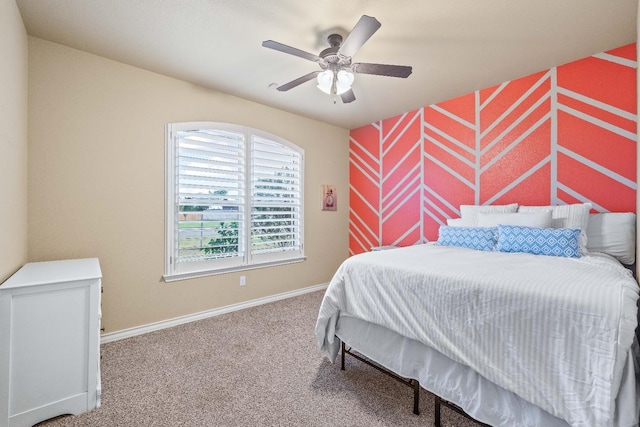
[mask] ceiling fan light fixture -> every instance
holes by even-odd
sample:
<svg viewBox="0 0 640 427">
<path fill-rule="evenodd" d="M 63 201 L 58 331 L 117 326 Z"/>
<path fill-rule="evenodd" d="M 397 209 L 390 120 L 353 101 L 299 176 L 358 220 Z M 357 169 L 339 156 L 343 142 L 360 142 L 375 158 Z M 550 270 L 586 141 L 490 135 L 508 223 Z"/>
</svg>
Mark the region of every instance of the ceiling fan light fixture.
<svg viewBox="0 0 640 427">
<path fill-rule="evenodd" d="M 327 94 L 331 94 L 331 90 L 333 82 L 334 75 L 331 70 L 325 70 L 317 75 L 317 87 L 322 91 Z"/>
<path fill-rule="evenodd" d="M 341 70 L 337 73 L 336 92 L 339 96 L 340 95 L 350 90 L 352 85 L 354 81 L 354 74 L 345 70 Z"/>
<path fill-rule="evenodd" d="M 332 95 L 332 86 L 335 78 L 336 87 L 335 94 L 340 95 L 350 90 L 354 80 L 354 74 L 345 70 L 340 70 L 335 76 L 333 70 L 325 70 L 317 75 L 318 88 L 325 93 Z"/>
</svg>

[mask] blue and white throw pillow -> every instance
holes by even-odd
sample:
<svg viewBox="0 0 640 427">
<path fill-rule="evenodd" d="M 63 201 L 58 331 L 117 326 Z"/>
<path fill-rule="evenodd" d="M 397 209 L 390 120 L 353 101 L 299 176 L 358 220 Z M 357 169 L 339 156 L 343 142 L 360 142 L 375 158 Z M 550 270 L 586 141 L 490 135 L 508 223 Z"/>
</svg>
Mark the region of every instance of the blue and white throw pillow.
<svg viewBox="0 0 640 427">
<path fill-rule="evenodd" d="M 439 229 L 439 236 L 436 244 L 444 246 L 457 246 L 486 251 L 493 251 L 496 243 L 496 228 L 472 227 L 462 227 L 446 226 L 442 225 Z"/>
<path fill-rule="evenodd" d="M 542 255 L 579 258 L 581 254 L 580 251 L 580 242 L 581 228 L 541 228 L 518 226 L 498 225 L 498 237 L 496 246 L 496 250 L 502 252 L 523 252 L 538 255 Z"/>
</svg>

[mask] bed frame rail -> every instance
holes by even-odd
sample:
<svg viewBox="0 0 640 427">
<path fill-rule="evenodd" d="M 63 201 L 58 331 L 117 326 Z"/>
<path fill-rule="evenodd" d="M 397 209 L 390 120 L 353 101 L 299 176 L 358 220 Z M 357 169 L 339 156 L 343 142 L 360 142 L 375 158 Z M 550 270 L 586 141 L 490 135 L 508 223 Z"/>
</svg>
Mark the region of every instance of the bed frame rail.
<svg viewBox="0 0 640 427">
<path fill-rule="evenodd" d="M 414 400 L 413 413 L 419 416 L 419 400 L 420 388 L 419 381 L 402 377 L 391 371 L 379 365 L 356 352 L 351 348 L 346 346 L 344 340 L 341 343 L 341 370 L 345 371 L 345 355 L 348 354 L 355 358 L 398 381 L 412 388 L 414 392 Z M 491 427 L 490 425 L 482 423 L 469 415 L 460 407 L 434 394 L 435 407 L 434 414 L 434 427 L 441 427 L 441 407 L 444 406 L 472 421 L 483 427 Z"/>
<path fill-rule="evenodd" d="M 419 400 L 420 386 L 418 380 L 404 378 L 384 368 L 372 361 L 354 352 L 352 348 L 347 348 L 343 340 L 341 346 L 341 370 L 345 371 L 345 355 L 348 354 L 353 357 L 402 383 L 412 388 L 414 393 L 414 401 L 413 412 L 415 415 L 419 415 Z"/>
<path fill-rule="evenodd" d="M 434 394 L 435 403 L 434 426 L 437 427 L 441 427 L 441 406 L 445 406 L 448 408 L 483 427 L 492 427 L 489 425 L 481 422 L 473 418 L 469 415 L 460 407 L 446 400 L 445 400 Z"/>
</svg>

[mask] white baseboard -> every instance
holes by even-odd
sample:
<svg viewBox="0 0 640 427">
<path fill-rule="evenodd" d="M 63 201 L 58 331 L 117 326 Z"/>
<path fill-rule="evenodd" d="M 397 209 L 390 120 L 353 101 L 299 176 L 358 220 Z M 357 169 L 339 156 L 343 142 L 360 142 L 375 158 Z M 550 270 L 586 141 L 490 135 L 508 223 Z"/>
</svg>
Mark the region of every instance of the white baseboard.
<svg viewBox="0 0 640 427">
<path fill-rule="evenodd" d="M 191 322 L 208 318 L 227 313 L 281 300 L 325 289 L 329 286 L 327 283 L 290 291 L 274 295 L 214 309 L 174 318 L 113 332 L 106 333 L 101 335 L 101 344 L 107 343 L 151 332 Z"/>
</svg>

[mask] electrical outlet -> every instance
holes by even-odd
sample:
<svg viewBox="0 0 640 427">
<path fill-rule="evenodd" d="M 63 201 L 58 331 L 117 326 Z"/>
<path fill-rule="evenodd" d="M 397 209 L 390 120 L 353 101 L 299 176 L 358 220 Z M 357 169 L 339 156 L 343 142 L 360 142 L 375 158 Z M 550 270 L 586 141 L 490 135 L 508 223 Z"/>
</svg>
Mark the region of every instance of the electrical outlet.
<svg viewBox="0 0 640 427">
<path fill-rule="evenodd" d="M 240 286 L 242 286 L 246 285 L 246 277 L 244 276 L 240 276 Z"/>
</svg>

